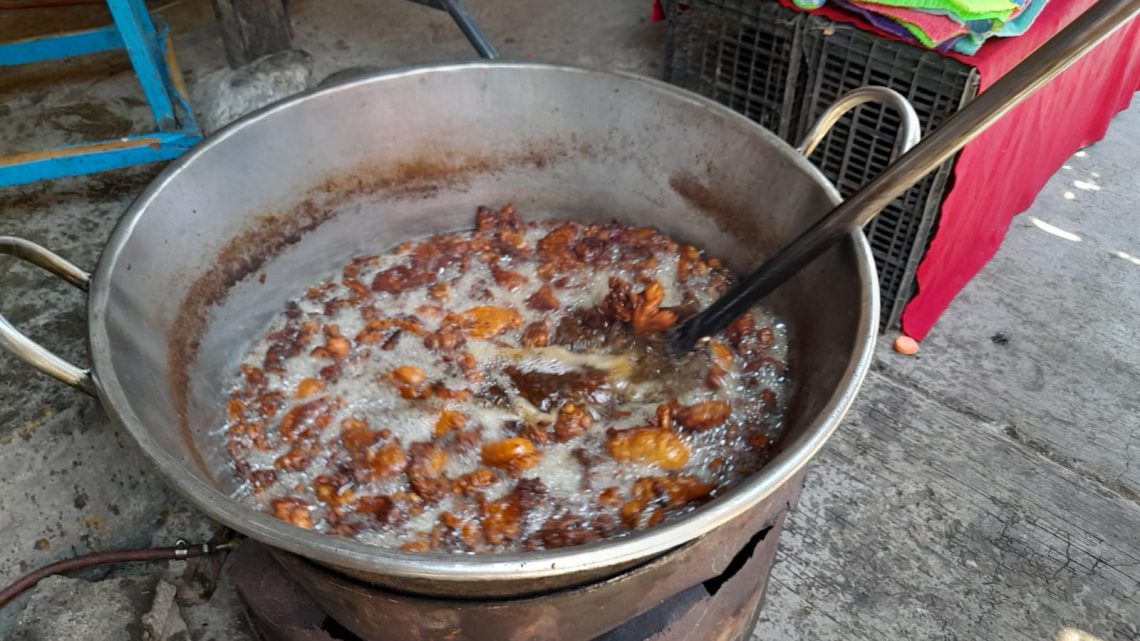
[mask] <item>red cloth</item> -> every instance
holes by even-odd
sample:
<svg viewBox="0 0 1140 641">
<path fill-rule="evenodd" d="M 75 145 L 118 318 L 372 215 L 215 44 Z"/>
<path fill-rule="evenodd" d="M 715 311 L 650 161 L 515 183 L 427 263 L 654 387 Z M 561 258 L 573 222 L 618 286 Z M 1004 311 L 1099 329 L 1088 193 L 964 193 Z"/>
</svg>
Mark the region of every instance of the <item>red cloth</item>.
<svg viewBox="0 0 1140 641">
<path fill-rule="evenodd" d="M 1113 115 L 1128 107 L 1134 92 L 1140 89 L 1140 21 L 1135 19 L 997 122 L 960 152 L 954 168 L 951 189 L 944 198 L 937 227 L 929 247 L 917 271 L 918 292 L 905 308 L 902 318 L 903 333 L 921 341 L 960 290 L 995 255 L 1013 217 L 1027 209 L 1046 182 L 1076 150 L 1102 138 Z M 1050 0 L 1029 30 L 1020 37 L 990 39 L 975 56 L 946 54 L 978 70 L 983 91 L 1096 1 L 1092 0 Z M 838 22 L 848 23 L 893 40 L 903 40 L 870 26 L 858 16 L 827 6 L 813 12 Z M 795 9 L 790 0 L 780 0 L 781 4 Z"/>
<path fill-rule="evenodd" d="M 953 187 L 944 199 L 936 233 L 917 271 L 918 293 L 903 310 L 903 332 L 921 341 L 960 290 L 974 277 L 997 251 L 1013 217 L 1027 209 L 1046 182 L 1077 149 L 1103 138 L 1112 116 L 1129 106 L 1133 93 L 1140 89 L 1140 21 L 1133 20 L 984 132 L 961 151 L 954 167 Z M 1020 37 L 988 41 L 974 57 L 954 56 L 979 70 L 982 91 L 1087 8 L 1094 0 L 1050 0 L 1028 32 Z"/>
</svg>

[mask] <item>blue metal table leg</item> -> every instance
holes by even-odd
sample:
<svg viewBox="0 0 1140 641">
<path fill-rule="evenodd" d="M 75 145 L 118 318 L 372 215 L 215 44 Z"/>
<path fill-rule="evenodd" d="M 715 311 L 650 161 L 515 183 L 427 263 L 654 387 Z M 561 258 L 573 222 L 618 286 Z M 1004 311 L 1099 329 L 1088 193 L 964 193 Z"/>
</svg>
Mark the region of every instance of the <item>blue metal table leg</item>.
<svg viewBox="0 0 1140 641">
<path fill-rule="evenodd" d="M 156 132 L 122 139 L 13 155 L 0 158 L 0 188 L 31 183 L 43 180 L 101 172 L 140 164 L 172 159 L 182 155 L 201 139 L 197 134 Z"/>
<path fill-rule="evenodd" d="M 158 128 L 163 131 L 174 131 L 177 127 L 174 102 L 167 90 L 169 83 L 163 72 L 162 55 L 154 25 L 140 0 L 106 0 L 113 18 L 120 31 L 126 49 L 152 111 Z"/>
<path fill-rule="evenodd" d="M 26 64 L 48 60 L 61 59 L 123 48 L 123 41 L 115 25 L 105 27 L 48 37 L 28 38 L 0 44 L 0 67 Z"/>
</svg>

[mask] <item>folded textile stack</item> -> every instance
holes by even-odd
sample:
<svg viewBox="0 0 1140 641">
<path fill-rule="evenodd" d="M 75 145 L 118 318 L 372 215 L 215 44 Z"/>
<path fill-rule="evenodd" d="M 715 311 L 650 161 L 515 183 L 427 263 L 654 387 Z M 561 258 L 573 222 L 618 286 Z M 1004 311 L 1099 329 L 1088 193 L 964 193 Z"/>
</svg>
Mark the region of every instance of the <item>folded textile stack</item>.
<svg viewBox="0 0 1140 641">
<path fill-rule="evenodd" d="M 1017 36 L 1025 32 L 1046 4 L 1046 0 L 829 0 L 833 5 L 860 15 L 877 28 L 902 38 L 915 41 L 928 48 L 943 51 L 953 51 L 967 55 L 974 55 L 988 38 Z M 809 10 L 821 7 L 826 0 L 792 0 L 798 7 Z"/>
</svg>

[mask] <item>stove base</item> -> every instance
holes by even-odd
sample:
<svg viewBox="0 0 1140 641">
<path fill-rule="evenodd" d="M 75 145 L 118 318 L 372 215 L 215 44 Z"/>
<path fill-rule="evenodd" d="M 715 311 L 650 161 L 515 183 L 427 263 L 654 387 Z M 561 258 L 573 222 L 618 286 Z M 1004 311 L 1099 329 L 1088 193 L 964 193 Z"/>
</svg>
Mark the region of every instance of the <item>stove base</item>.
<svg viewBox="0 0 1140 641">
<path fill-rule="evenodd" d="M 747 639 L 758 614 L 775 554 L 778 533 L 783 523 L 783 515 L 773 526 L 760 533 L 737 556 L 725 574 L 687 588 L 661 604 L 592 639 L 598 641 L 743 641 Z M 342 626 L 324 612 L 302 586 L 285 571 L 266 547 L 248 540 L 234 554 L 231 573 L 252 625 L 264 641 L 386 641 L 399 638 L 407 641 L 435 639 L 458 641 L 479 637 L 465 635 L 457 628 L 438 630 L 438 636 L 424 636 L 425 631 L 389 630 L 388 634 L 371 638 L 359 637 Z M 552 617 L 520 623 L 516 629 L 504 632 L 501 640 L 570 641 L 569 637 L 561 636 Z M 416 612 L 420 598 L 408 597 L 408 612 Z M 403 595 L 388 594 L 398 599 Z"/>
<path fill-rule="evenodd" d="M 402 593 L 362 583 L 298 557 L 248 541 L 235 552 L 230 574 L 255 628 L 265 641 L 746 641 L 758 615 L 786 515 L 798 495 L 803 476 L 798 475 L 737 522 L 614 578 L 574 588 L 525 598 L 488 600 L 436 598 Z"/>
</svg>

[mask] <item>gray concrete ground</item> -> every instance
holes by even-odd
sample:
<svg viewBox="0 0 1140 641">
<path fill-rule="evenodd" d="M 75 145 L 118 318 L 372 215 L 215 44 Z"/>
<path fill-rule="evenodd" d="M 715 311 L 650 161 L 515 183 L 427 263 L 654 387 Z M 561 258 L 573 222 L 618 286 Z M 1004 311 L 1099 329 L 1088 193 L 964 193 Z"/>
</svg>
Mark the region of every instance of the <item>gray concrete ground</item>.
<svg viewBox="0 0 1140 641">
<path fill-rule="evenodd" d="M 1140 107 L 1118 116 L 1106 139 L 1074 157 L 1051 181 L 1028 212 L 1016 219 L 998 256 L 953 304 L 915 358 L 900 357 L 883 346 L 854 411 L 810 469 L 800 508 L 789 522 L 756 639 L 861 639 L 1140 640 L 1140 353 L 1140 226 L 1134 217 L 1140 198 Z M 0 584 L 33 567 L 74 553 L 210 536 L 211 526 L 164 487 L 93 401 L 0 355 Z M 664 27 L 647 23 L 648 1 L 469 0 L 472 10 L 506 57 L 556 61 L 660 76 Z M 141 131 L 147 116 L 133 79 L 120 62 L 106 56 L 94 62 L 33 69 L 52 80 L 0 78 L 0 153 Z M 297 46 L 312 54 L 315 80 L 348 66 L 402 66 L 475 57 L 446 16 L 402 0 L 293 0 Z M 157 169 L 147 167 L 0 191 L 0 232 L 35 239 L 84 266 L 93 266 L 116 218 Z M 0 308 L 17 325 L 70 359 L 83 361 L 82 295 L 32 269 L 7 259 L 0 262 Z M 183 0 L 156 6 L 176 27 L 178 51 L 192 86 L 224 66 L 222 49 L 205 0 Z M 224 582 L 209 602 L 182 597 L 182 613 L 195 640 L 246 638 L 232 594 Z M 0 12 L 0 39 L 45 22 L 26 17 L 9 22 Z M 0 612 L 0 637 L 11 626 L 25 599 Z"/>
</svg>

